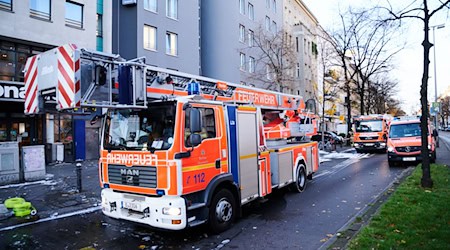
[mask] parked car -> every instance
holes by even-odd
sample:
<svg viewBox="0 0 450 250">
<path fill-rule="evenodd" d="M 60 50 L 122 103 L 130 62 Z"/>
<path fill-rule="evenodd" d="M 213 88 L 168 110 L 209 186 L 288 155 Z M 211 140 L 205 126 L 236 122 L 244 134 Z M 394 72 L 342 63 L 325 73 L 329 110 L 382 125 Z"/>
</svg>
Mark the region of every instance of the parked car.
<svg viewBox="0 0 450 250">
<path fill-rule="evenodd" d="M 344 142 L 344 138 L 343 138 L 335 133 L 331 131 L 325 131 L 324 138 L 325 141 L 333 140 L 335 144 L 340 144 L 341 146 Z M 311 139 L 313 141 L 321 141 L 322 139 L 322 132 L 318 130 L 317 134 L 312 136 Z"/>
</svg>

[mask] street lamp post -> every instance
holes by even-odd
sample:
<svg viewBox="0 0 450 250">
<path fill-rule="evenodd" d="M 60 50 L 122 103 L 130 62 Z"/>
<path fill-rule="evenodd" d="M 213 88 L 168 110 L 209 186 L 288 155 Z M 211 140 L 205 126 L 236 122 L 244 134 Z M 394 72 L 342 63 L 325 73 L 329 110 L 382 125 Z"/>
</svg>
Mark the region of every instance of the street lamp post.
<svg viewBox="0 0 450 250">
<path fill-rule="evenodd" d="M 443 24 L 438 25 L 430 26 L 433 32 L 433 41 L 434 65 L 434 73 L 435 91 L 435 104 L 437 101 L 437 82 L 436 63 L 436 46 L 435 33 L 435 29 L 440 29 L 445 27 L 445 25 Z M 435 128 L 438 128 L 438 121 L 437 123 L 438 117 L 438 112 L 436 112 L 434 113 L 435 117 L 434 121 L 435 125 Z"/>
</svg>

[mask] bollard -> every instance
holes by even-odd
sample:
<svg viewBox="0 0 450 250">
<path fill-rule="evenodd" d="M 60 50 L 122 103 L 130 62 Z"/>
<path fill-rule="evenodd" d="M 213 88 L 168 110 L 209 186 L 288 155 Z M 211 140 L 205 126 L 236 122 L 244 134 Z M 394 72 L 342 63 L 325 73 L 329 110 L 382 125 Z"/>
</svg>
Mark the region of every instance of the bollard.
<svg viewBox="0 0 450 250">
<path fill-rule="evenodd" d="M 82 165 L 82 161 L 81 159 L 77 159 L 76 162 L 76 167 L 77 183 L 77 188 L 79 193 L 82 192 L 82 182 L 81 175 Z"/>
</svg>

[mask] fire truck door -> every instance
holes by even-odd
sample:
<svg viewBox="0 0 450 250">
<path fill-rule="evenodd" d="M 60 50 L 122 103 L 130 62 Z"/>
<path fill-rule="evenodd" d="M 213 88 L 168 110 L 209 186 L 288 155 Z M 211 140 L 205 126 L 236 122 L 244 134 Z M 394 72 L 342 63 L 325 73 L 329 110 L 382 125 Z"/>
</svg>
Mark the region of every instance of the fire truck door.
<svg viewBox="0 0 450 250">
<path fill-rule="evenodd" d="M 242 204 L 258 196 L 258 154 L 257 135 L 257 120 L 256 110 L 238 110 L 237 115 L 238 144 L 239 160 L 239 175 L 240 179 L 239 181 L 241 189 L 241 194 Z"/>
</svg>

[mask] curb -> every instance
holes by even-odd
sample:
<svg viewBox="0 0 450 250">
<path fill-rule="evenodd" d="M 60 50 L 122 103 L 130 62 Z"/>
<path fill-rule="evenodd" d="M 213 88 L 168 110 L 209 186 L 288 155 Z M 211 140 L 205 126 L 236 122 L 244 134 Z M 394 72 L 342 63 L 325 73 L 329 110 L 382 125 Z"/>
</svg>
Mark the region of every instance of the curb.
<svg viewBox="0 0 450 250">
<path fill-rule="evenodd" d="M 373 199 L 361 210 L 357 213 L 339 229 L 337 231 L 328 241 L 321 245 L 318 249 L 322 250 L 329 249 L 346 249 L 348 244 L 359 232 L 362 228 L 370 222 L 374 214 L 378 213 L 379 209 L 384 203 L 391 195 L 395 191 L 397 186 L 407 177 L 412 173 L 415 167 L 409 167 L 401 172 L 399 176 L 392 181 L 378 196 Z M 394 191 L 390 191 L 391 188 Z"/>
</svg>

